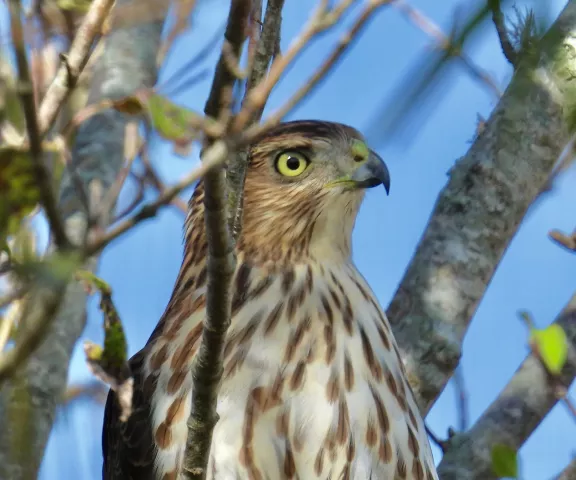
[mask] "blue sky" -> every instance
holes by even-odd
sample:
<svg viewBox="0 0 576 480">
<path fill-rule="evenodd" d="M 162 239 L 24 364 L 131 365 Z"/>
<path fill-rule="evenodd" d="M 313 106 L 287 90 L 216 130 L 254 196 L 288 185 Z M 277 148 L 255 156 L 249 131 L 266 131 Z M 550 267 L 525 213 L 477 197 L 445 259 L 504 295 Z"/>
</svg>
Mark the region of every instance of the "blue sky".
<svg viewBox="0 0 576 480">
<path fill-rule="evenodd" d="M 420 130 L 409 132 L 408 141 L 401 144 L 392 138 L 378 140 L 392 176 L 391 196 L 386 197 L 382 188 L 370 191 L 360 214 L 354 234 L 354 259 L 372 286 L 383 306 L 388 304 L 421 236 L 438 194 L 447 181 L 447 170 L 468 150 L 479 114 L 486 118 L 496 103 L 493 94 L 456 65 L 450 69 L 449 80 L 442 89 L 442 100 L 432 109 L 424 109 L 425 122 Z M 532 312 L 540 326 L 553 320 L 576 289 L 576 257 L 555 246 L 546 237 L 551 227 L 570 232 L 576 225 L 574 210 L 576 203 L 576 168 L 557 181 L 554 190 L 531 210 L 508 250 L 473 321 L 464 345 L 463 365 L 472 422 L 477 418 L 506 384 L 526 354 L 526 331 L 515 313 L 521 308 Z M 366 132 L 380 105 L 396 88 L 432 43 L 430 38 L 390 7 L 381 11 L 326 82 L 291 115 L 290 119 L 311 118 L 344 122 Z M 114 288 L 114 297 L 128 332 L 131 355 L 143 346 L 168 301 L 181 259 L 182 243 L 182 215 L 169 209 L 155 219 L 138 227 L 108 248 L 102 258 L 100 273 Z M 60 413 L 42 467 L 41 479 L 99 479 L 101 462 L 100 443 L 102 408 L 83 400 Z M 576 448 L 576 425 L 561 404 L 555 408 L 520 452 L 524 480 L 547 480 L 563 468 Z M 228 1 L 202 2 L 190 33 L 179 39 L 162 75 L 161 82 L 203 45 L 226 18 Z M 327 54 L 342 29 L 336 29 L 309 48 L 274 91 L 268 111 L 284 102 Z M 493 77 L 503 91 L 512 72 L 502 56 L 493 27 L 488 23 L 467 49 L 467 54 Z M 151 157 L 166 181 L 173 181 L 193 166 L 197 158 L 172 158 L 170 145 L 155 140 Z M 429 426 L 441 436 L 457 422 L 454 390 L 449 385 L 428 417 Z M 291 0 L 285 6 L 282 40 L 283 50 L 303 25 L 314 2 L 307 0 Z M 472 2 L 415 0 L 410 2 L 448 32 L 456 9 Z M 210 86 L 210 78 L 173 97 L 180 103 L 201 111 Z M 96 341 L 102 340 L 101 319 L 94 298 L 90 303 L 88 325 L 83 337 Z M 80 341 L 72 362 L 69 381 L 76 383 L 91 379 L 84 362 Z M 555 18 L 566 2 L 562 1 L 519 3 L 517 5 L 549 4 L 548 18 Z M 213 66 L 218 55 L 217 49 L 206 61 L 206 66 Z M 128 186 L 121 197 L 125 202 L 134 191 Z"/>
</svg>

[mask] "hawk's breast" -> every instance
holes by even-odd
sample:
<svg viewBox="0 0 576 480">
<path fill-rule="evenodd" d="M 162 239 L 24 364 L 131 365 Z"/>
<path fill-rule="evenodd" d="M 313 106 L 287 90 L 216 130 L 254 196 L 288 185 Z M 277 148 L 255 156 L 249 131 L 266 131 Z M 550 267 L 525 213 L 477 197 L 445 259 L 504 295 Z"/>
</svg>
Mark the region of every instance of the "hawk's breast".
<svg viewBox="0 0 576 480">
<path fill-rule="evenodd" d="M 352 264 L 335 265 L 301 264 L 276 272 L 241 264 L 236 273 L 233 316 L 225 347 L 224 376 L 218 400 L 219 421 L 215 427 L 207 477 L 212 480 L 263 479 L 394 479 L 399 478 L 431 480 L 436 478 L 425 430 L 406 379 L 389 325 L 371 290 Z M 158 385 L 153 402 L 152 422 L 157 451 L 156 464 L 160 478 L 175 474 L 182 460 L 186 436 L 186 420 L 189 414 L 191 382 L 189 368 L 199 338 L 204 309 L 201 299 L 204 291 L 199 289 L 188 301 L 191 306 L 180 328 L 188 334 L 179 334 L 165 351 L 166 357 L 157 379 Z M 149 359 L 148 369 L 154 368 L 154 357 L 164 346 L 158 344 Z"/>
</svg>

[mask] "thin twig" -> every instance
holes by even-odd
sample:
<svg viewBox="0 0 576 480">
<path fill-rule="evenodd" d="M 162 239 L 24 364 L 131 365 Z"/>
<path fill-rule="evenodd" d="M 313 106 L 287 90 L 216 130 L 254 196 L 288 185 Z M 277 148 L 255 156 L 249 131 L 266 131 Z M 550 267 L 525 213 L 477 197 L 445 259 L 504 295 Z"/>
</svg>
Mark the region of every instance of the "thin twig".
<svg viewBox="0 0 576 480">
<path fill-rule="evenodd" d="M 260 45 L 263 28 L 262 13 L 263 15 L 263 0 L 253 0 L 252 9 L 248 21 L 248 42 L 246 51 L 247 53 L 247 63 L 246 70 L 248 73 L 245 88 L 245 92 L 249 91 L 254 85 L 251 81 L 251 77 L 254 71 L 257 52 Z M 280 32 L 281 27 L 279 24 L 277 31 Z M 267 7 L 268 9 L 270 5 L 269 2 Z M 265 68 L 268 69 L 268 63 Z"/>
<path fill-rule="evenodd" d="M 112 241 L 141 222 L 155 216 L 161 207 L 170 204 L 173 199 L 184 190 L 189 187 L 196 181 L 205 176 L 207 172 L 223 163 L 226 158 L 226 151 L 225 146 L 218 144 L 208 149 L 205 154 L 202 164 L 174 185 L 168 188 L 163 192 L 152 202 L 143 206 L 134 216 L 127 219 L 114 227 L 106 233 L 95 238 L 87 247 L 83 255 L 88 258 L 98 252 Z"/>
<path fill-rule="evenodd" d="M 246 88 L 246 94 L 243 103 L 246 102 L 249 92 L 262 82 L 266 76 L 271 62 L 275 58 L 277 46 L 279 42 L 281 33 L 282 11 L 285 0 L 268 0 L 260 37 L 254 48 L 254 54 L 252 63 L 250 67 Z M 259 121 L 262 114 L 262 109 L 254 113 L 253 123 Z M 258 25 L 259 18 L 254 20 L 254 24 Z"/>
<path fill-rule="evenodd" d="M 138 125 L 135 121 L 127 122 L 125 127 L 124 156 L 126 160 L 126 164 L 122 168 L 115 181 L 102 200 L 98 208 L 98 212 L 95 216 L 95 225 L 108 225 L 112 210 L 116 202 L 135 159 L 142 150 L 144 143 L 140 142 L 140 138 L 138 132 Z"/>
<path fill-rule="evenodd" d="M 255 126 L 247 130 L 246 135 L 249 137 L 257 136 L 261 131 L 271 127 L 279 122 L 291 111 L 312 91 L 317 87 L 335 65 L 355 39 L 358 38 L 362 29 L 372 17 L 380 7 L 390 4 L 392 0 L 374 0 L 368 4 L 350 29 L 342 35 L 338 43 L 330 54 L 307 82 L 305 82 L 287 102 L 268 117 L 262 125 Z"/>
<path fill-rule="evenodd" d="M 51 127 L 64 103 L 74 87 L 92 52 L 91 48 L 97 35 L 101 33 L 102 27 L 113 5 L 115 0 L 93 0 L 87 13 L 75 37 L 68 54 L 62 57 L 62 63 L 40 106 L 38 120 L 41 133 L 45 134 Z"/>
<path fill-rule="evenodd" d="M 281 17 L 284 0 L 268 0 L 264 19 L 260 33 L 261 2 L 256 2 L 251 17 L 251 31 L 252 35 L 249 42 L 249 62 L 246 92 L 243 99 L 243 105 L 253 89 L 263 81 L 266 76 L 268 69 L 276 54 L 281 32 Z M 242 225 L 243 192 L 248 162 L 248 153 L 246 147 L 231 157 L 228 163 L 226 175 L 228 190 L 229 224 L 230 231 L 235 241 L 240 236 Z M 264 105 L 255 111 L 251 119 L 251 124 L 258 124 L 262 115 Z"/>
<path fill-rule="evenodd" d="M 160 178 L 154 167 L 150 161 L 146 148 L 142 153 L 141 157 L 141 161 L 144 166 L 145 172 L 142 178 L 142 180 L 152 186 L 161 195 L 167 188 Z M 188 209 L 186 202 L 178 197 L 176 197 L 172 200 L 172 204 L 183 213 L 187 215 Z"/>
<path fill-rule="evenodd" d="M 396 7 L 416 26 L 436 40 L 439 47 L 443 50 L 450 53 L 461 61 L 470 75 L 479 80 L 485 85 L 489 87 L 497 98 L 501 98 L 502 92 L 490 75 L 472 62 L 460 49 L 456 47 L 448 36 L 428 18 L 424 14 L 414 7 L 401 0 L 393 0 L 392 5 Z"/>
<path fill-rule="evenodd" d="M 576 457 L 571 460 L 571 461 L 561 473 L 556 476 L 551 480 L 576 480 Z"/>
<path fill-rule="evenodd" d="M 175 16 L 176 18 L 173 26 L 159 50 L 157 57 L 157 65 L 160 67 L 163 63 L 175 40 L 186 28 L 188 25 L 189 19 L 193 11 L 196 4 L 196 0 L 176 0 L 175 11 Z"/>
<path fill-rule="evenodd" d="M 553 230 L 548 233 L 549 238 L 561 246 L 568 250 L 572 252 L 576 252 L 576 230 L 571 234 L 565 234 L 558 230 Z"/>
<path fill-rule="evenodd" d="M 26 290 L 26 289 L 22 288 L 18 288 L 6 294 L 2 297 L 0 297 L 0 309 L 1 309 L 7 306 L 13 302 L 17 300 L 23 296 Z"/>
<path fill-rule="evenodd" d="M 65 392 L 63 397 L 62 404 L 66 406 L 79 399 L 85 397 L 92 399 L 101 405 L 105 404 L 108 391 L 108 387 L 104 384 L 98 381 L 92 381 L 87 383 L 70 385 Z"/>
<path fill-rule="evenodd" d="M 501 9 L 500 0 L 488 0 L 488 4 L 492 11 L 492 17 L 499 39 L 503 54 L 508 61 L 512 66 L 516 66 L 518 55 L 511 42 L 509 34 L 505 24 L 505 21 L 503 13 Z"/>
<path fill-rule="evenodd" d="M 136 175 L 132 173 L 136 178 L 138 183 L 138 190 L 133 198 L 128 205 L 117 214 L 113 219 L 111 223 L 115 223 L 121 220 L 128 215 L 132 213 L 139 204 L 144 200 L 144 196 L 146 184 L 146 178 Z"/>
<path fill-rule="evenodd" d="M 354 0 L 342 0 L 338 5 L 331 10 L 328 9 L 327 2 L 321 2 L 307 24 L 302 31 L 292 43 L 284 55 L 275 59 L 271 67 L 267 78 L 252 90 L 250 91 L 245 100 L 243 108 L 234 119 L 232 127 L 232 131 L 237 133 L 241 131 L 249 124 L 255 113 L 265 105 L 272 90 L 277 83 L 284 72 L 293 61 L 303 50 L 314 37 L 336 24 L 341 17 L 348 9 L 352 4 Z"/>
<path fill-rule="evenodd" d="M 568 393 L 568 389 L 560 384 L 556 389 L 557 397 L 562 400 L 568 411 L 571 415 L 576 422 L 576 406 L 574 402 L 571 398 Z"/>
<path fill-rule="evenodd" d="M 21 315 L 22 308 L 22 304 L 21 300 L 16 300 L 12 302 L 7 310 L 1 318 L 0 329 L 0 352 L 2 352 L 9 341 L 15 326 L 18 322 Z"/>
<path fill-rule="evenodd" d="M 465 384 L 464 376 L 462 368 L 462 365 L 459 365 L 454 372 L 453 383 L 456 393 L 456 399 L 458 407 L 458 428 L 461 433 L 468 429 L 469 421 L 469 416 L 468 399 Z"/>
<path fill-rule="evenodd" d="M 185 62 L 161 84 L 156 87 L 156 91 L 162 92 L 165 94 L 169 93 L 173 94 L 185 88 L 202 76 L 206 70 L 204 70 L 194 75 L 192 79 L 185 77 L 206 59 L 219 42 L 224 30 L 224 25 L 220 28 L 216 29 L 214 35 L 208 41 L 204 47 L 191 59 Z"/>
<path fill-rule="evenodd" d="M 429 425 L 425 425 L 425 429 L 427 434 L 434 444 L 435 444 L 439 447 L 442 452 L 445 452 L 447 447 L 447 442 L 443 440 L 440 439 L 428 426 Z"/>
<path fill-rule="evenodd" d="M 55 198 L 51 188 L 52 183 L 49 173 L 43 162 L 41 134 L 38 125 L 33 89 L 26 52 L 22 22 L 23 13 L 21 4 L 19 0 L 9 0 L 10 22 L 19 78 L 18 88 L 26 122 L 27 131 L 30 148 L 30 154 L 33 165 L 34 174 L 41 201 L 53 235 L 56 245 L 61 248 L 67 248 L 69 244 L 62 221 L 59 214 Z"/>
</svg>

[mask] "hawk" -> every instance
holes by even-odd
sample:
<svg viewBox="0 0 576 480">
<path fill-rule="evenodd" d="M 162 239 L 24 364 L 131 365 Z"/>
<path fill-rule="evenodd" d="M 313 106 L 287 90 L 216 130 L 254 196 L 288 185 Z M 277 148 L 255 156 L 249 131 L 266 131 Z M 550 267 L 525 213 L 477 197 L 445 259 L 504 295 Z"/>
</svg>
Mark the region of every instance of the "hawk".
<svg viewBox="0 0 576 480">
<path fill-rule="evenodd" d="M 352 230 L 366 189 L 382 184 L 389 190 L 389 172 L 383 160 L 367 146 L 360 132 L 346 125 L 320 121 L 286 122 L 266 132 L 250 146 L 243 209 L 243 229 L 236 246 L 238 260 L 233 282 L 232 318 L 225 345 L 223 377 L 217 405 L 219 420 L 215 427 L 207 470 L 207 480 L 321 479 L 436 480 L 437 476 L 426 432 L 388 321 L 372 290 L 350 258 Z M 191 366 L 202 335 L 207 277 L 203 209 L 203 189 L 200 181 L 191 198 L 185 229 L 184 259 L 169 304 L 146 346 L 129 361 L 134 379 L 133 413 L 126 423 L 119 420 L 120 408 L 114 391 L 109 393 L 105 411 L 103 438 L 104 480 L 176 480 L 183 460 L 191 402 Z"/>
</svg>

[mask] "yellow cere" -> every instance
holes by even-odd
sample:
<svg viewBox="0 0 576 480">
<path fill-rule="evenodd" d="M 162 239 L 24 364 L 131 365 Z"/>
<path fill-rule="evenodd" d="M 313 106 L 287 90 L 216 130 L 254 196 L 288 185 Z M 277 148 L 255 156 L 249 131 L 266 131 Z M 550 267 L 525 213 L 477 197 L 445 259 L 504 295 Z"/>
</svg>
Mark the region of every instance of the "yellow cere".
<svg viewBox="0 0 576 480">
<path fill-rule="evenodd" d="M 300 175 L 307 169 L 309 162 L 305 156 L 297 152 L 285 152 L 278 156 L 276 163 L 276 169 L 281 174 L 288 177 L 295 177 Z"/>
<path fill-rule="evenodd" d="M 367 160 L 369 156 L 370 152 L 367 146 L 363 141 L 359 140 L 352 140 L 351 151 L 353 157 L 356 162 L 363 162 Z"/>
</svg>

